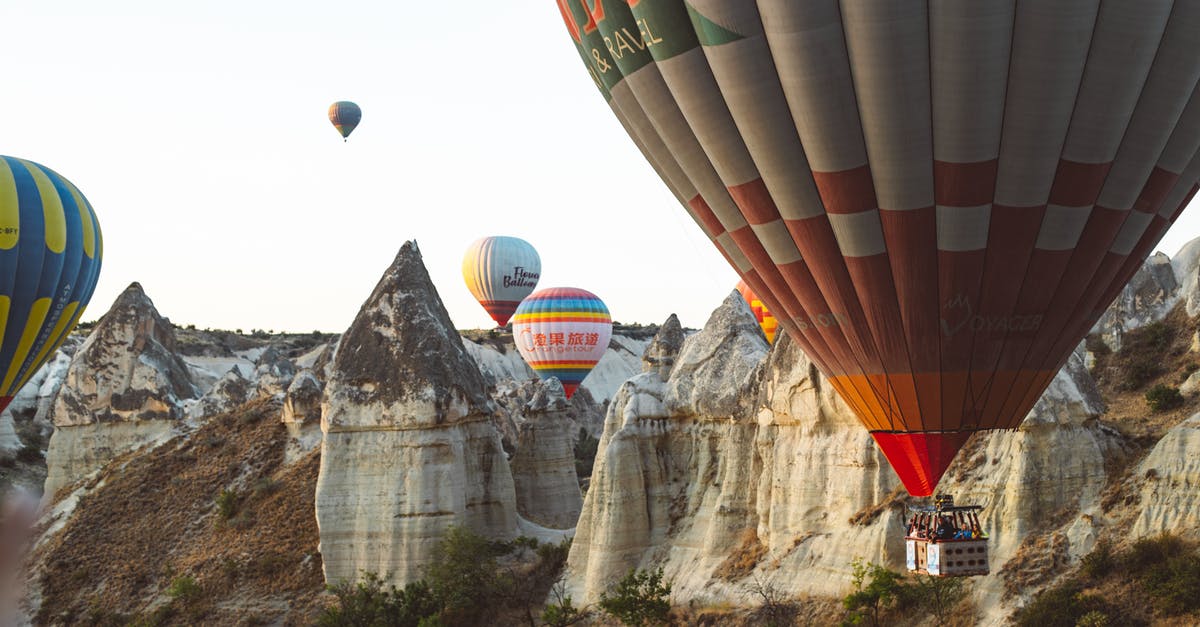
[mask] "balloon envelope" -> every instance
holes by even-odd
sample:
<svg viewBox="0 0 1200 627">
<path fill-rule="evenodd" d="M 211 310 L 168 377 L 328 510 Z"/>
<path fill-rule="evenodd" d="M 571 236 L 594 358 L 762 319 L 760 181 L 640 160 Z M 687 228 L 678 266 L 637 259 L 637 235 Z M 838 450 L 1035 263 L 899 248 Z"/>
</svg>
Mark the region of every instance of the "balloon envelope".
<svg viewBox="0 0 1200 627">
<path fill-rule="evenodd" d="M 362 114 L 358 105 L 353 102 L 347 101 L 339 101 L 330 105 L 328 112 L 329 119 L 335 128 L 344 139 L 348 137 L 360 122 Z"/>
<path fill-rule="evenodd" d="M 777 322 L 775 318 L 768 309 L 743 280 L 739 280 L 736 289 L 750 307 L 752 312 L 759 323 L 766 338 L 769 343 L 773 343 L 777 332 Z"/>
<path fill-rule="evenodd" d="M 76 187 L 54 171 L 29 161 L 0 155 L 0 339 L 0 410 L 7 406 L 20 388 L 57 349 L 76 326 L 93 292 L 99 275 L 103 247 L 99 224 L 91 205 Z"/>
<path fill-rule="evenodd" d="M 977 430 L 1016 428 L 1062 365 L 1195 193 L 1200 175 L 1200 53 L 1200 3 L 1160 0 L 1132 3 L 1064 0 L 947 2 L 911 0 L 806 1 L 678 0 L 559 0 L 560 10 L 589 72 L 626 131 L 701 228 L 855 410 L 912 495 L 930 495 L 959 448 Z"/>
<path fill-rule="evenodd" d="M 607 307 L 597 296 L 583 289 L 561 287 L 540 290 L 527 297 L 517 309 L 513 318 L 513 336 L 518 350 L 528 365 L 543 379 L 557 377 L 562 384 L 567 397 L 571 398 L 583 380 L 603 356 L 608 347 L 612 332 L 612 321 Z"/>
<path fill-rule="evenodd" d="M 493 236 L 479 239 L 472 243 L 465 253 L 462 265 L 463 277 L 468 289 L 500 327 L 505 326 L 522 300 L 534 290 L 540 276 L 540 259 L 535 249 L 527 242 L 519 238 L 502 236 Z"/>
</svg>

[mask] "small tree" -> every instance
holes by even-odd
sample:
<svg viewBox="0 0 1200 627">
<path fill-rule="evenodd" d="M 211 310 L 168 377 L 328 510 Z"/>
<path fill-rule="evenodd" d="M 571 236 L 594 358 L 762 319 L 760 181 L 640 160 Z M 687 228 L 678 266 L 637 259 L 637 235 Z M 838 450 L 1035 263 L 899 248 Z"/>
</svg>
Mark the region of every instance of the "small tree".
<svg viewBox="0 0 1200 627">
<path fill-rule="evenodd" d="M 552 588 L 551 593 L 552 602 L 547 604 L 542 613 L 541 618 L 546 627 L 568 627 L 583 621 L 592 614 L 587 608 L 577 608 L 573 606 L 572 597 L 566 593 L 564 584 L 560 581 Z"/>
<path fill-rule="evenodd" d="M 512 587 L 511 578 L 505 573 L 501 573 L 497 563 L 497 554 L 506 551 L 482 537 L 462 527 L 452 526 L 447 529 L 431 562 L 426 568 L 425 576 L 434 593 L 445 605 L 443 617 L 451 624 L 481 624 L 490 611 L 504 604 Z"/>
<path fill-rule="evenodd" d="M 911 584 L 903 585 L 905 598 L 934 614 L 940 622 L 945 621 L 950 610 L 966 596 L 967 590 L 965 579 L 958 577 L 935 577 L 927 575 L 917 575 Z"/>
<path fill-rule="evenodd" d="M 671 591 L 670 582 L 663 582 L 663 570 L 647 571 L 632 568 L 626 576 L 608 591 L 602 593 L 599 604 L 600 608 L 626 625 L 638 627 L 666 622 L 670 608 L 669 598 Z"/>
<path fill-rule="evenodd" d="M 849 613 L 846 620 L 846 624 L 858 624 L 868 619 L 873 627 L 878 627 L 883 624 L 881 620 L 883 612 L 897 600 L 905 591 L 902 575 L 873 563 L 864 563 L 861 558 L 857 558 L 852 562 L 854 591 L 843 599 L 843 604 Z"/>
<path fill-rule="evenodd" d="M 383 579 L 374 573 L 363 573 L 363 579 L 356 584 L 346 582 L 329 586 L 329 590 L 338 598 L 338 604 L 325 610 L 318 618 L 316 624 L 323 627 L 350 625 L 377 625 L 393 627 L 419 627 L 423 625 L 437 624 L 437 618 L 443 606 L 426 582 L 420 581 L 408 584 L 402 591 L 393 586 L 385 587 Z"/>
</svg>

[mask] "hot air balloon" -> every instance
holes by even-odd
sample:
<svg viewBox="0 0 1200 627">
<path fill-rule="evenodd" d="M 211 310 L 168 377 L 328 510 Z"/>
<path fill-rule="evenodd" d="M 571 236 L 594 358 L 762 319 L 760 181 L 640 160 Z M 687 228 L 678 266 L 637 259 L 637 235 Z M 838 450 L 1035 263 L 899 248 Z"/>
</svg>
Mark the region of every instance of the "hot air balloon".
<svg viewBox="0 0 1200 627">
<path fill-rule="evenodd" d="M 462 267 L 463 277 L 469 290 L 500 327 L 505 326 L 522 300 L 534 290 L 540 276 L 540 259 L 536 251 L 528 242 L 514 237 L 494 236 L 478 239 L 469 246 L 464 256 Z"/>
<path fill-rule="evenodd" d="M 605 353 L 612 334 L 612 320 L 606 305 L 591 292 L 576 288 L 561 287 L 539 290 L 522 301 L 513 316 L 513 336 L 518 350 L 528 365 L 543 379 L 557 377 L 562 384 L 567 398 L 571 398 L 580 384 Z"/>
<path fill-rule="evenodd" d="M 922 0 L 759 0 L 558 0 L 566 25 L 592 77 L 628 134 L 706 234 L 858 414 L 912 495 L 930 495 L 961 445 L 977 430 L 1016 428 L 1077 345 L 1196 192 L 1200 173 L 1200 2 L 1064 0 L 1030 2 Z"/>
<path fill-rule="evenodd" d="M 777 330 L 777 322 L 775 318 L 768 309 L 743 280 L 739 280 L 736 289 L 750 307 L 764 334 L 769 344 L 774 342 Z"/>
<path fill-rule="evenodd" d="M 65 340 L 75 327 L 92 295 L 99 274 L 103 249 L 100 227 L 93 209 L 81 192 L 70 182 L 52 170 L 27 160 L 0 155 L 0 335 L 0 411 L 8 405 L 16 393 Z"/>
<path fill-rule="evenodd" d="M 345 140 L 354 130 L 361 120 L 362 114 L 360 107 L 353 102 L 347 101 L 338 101 L 330 105 L 328 112 L 329 120 Z"/>
</svg>

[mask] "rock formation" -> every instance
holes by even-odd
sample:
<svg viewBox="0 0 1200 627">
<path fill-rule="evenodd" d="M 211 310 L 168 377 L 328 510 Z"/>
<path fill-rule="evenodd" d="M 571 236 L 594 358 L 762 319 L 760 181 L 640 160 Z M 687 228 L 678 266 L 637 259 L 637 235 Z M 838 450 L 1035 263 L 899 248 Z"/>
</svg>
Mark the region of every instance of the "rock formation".
<svg viewBox="0 0 1200 627">
<path fill-rule="evenodd" d="M 323 389 L 319 380 L 311 370 L 303 369 L 296 374 L 288 388 L 283 404 L 281 420 L 287 428 L 291 437 L 285 451 L 285 463 L 289 464 L 300 459 L 308 452 L 320 444 L 322 437 L 320 426 L 321 408 Z"/>
<path fill-rule="evenodd" d="M 491 418 L 492 409 L 481 373 L 465 350 L 424 267 L 416 244 L 406 242 L 344 335 L 335 356 L 322 407 L 322 457 L 316 495 L 316 514 L 320 530 L 320 549 L 328 582 L 357 578 L 363 570 L 391 576 L 391 581 L 401 585 L 417 577 L 447 526 L 460 525 L 492 538 L 511 538 L 518 532 L 512 473 Z"/>
<path fill-rule="evenodd" d="M 903 565 L 903 488 L 857 419 L 791 339 L 782 335 L 770 355 L 748 307 L 735 293 L 715 311 L 703 330 L 685 340 L 665 381 L 661 361 L 672 356 L 668 342 L 655 340 L 648 371 L 627 381 L 612 402 L 570 556 L 566 581 L 576 599 L 592 603 L 605 588 L 633 567 L 663 567 L 673 583 L 677 603 L 699 596 L 748 601 L 742 582 L 752 575 L 784 594 L 844 594 L 851 577 L 850 562 L 857 557 L 898 568 Z M 1075 355 L 1019 430 L 976 435 L 951 468 L 941 488 L 965 501 L 987 504 L 987 526 L 1004 531 L 995 535 L 993 576 L 979 580 L 977 595 L 998 597 L 1004 587 L 999 566 L 1019 551 L 1023 540 L 1065 509 L 1080 512 L 1097 508 L 1106 479 L 1104 459 L 1121 453 L 1118 435 L 1095 420 L 1104 407 L 1079 355 Z M 1070 533 L 1071 555 L 1090 549 L 1091 532 L 1082 526 Z"/>
<path fill-rule="evenodd" d="M 254 376 L 256 384 L 255 397 L 266 397 L 273 396 L 282 398 L 286 393 L 296 373 L 296 366 L 288 359 L 274 346 L 268 346 L 257 361 Z"/>
<path fill-rule="evenodd" d="M 184 415 L 183 402 L 198 395 L 187 368 L 175 352 L 175 336 L 169 321 L 160 315 L 139 284 L 133 282 L 117 299 L 73 357 L 53 406 L 51 418 L 55 427 L 47 455 L 48 474 L 45 486 L 46 498 L 51 498 L 58 489 L 93 471 L 122 452 L 167 438 L 176 422 Z"/>
<path fill-rule="evenodd" d="M 1200 414 L 1196 414 L 1172 429 L 1160 440 L 1138 467 L 1136 477 L 1143 482 L 1139 504 L 1140 512 L 1130 532 L 1135 537 L 1152 535 L 1166 528 L 1194 536 L 1200 536 L 1200 501 L 1197 497 L 1196 486 L 1200 485 Z"/>
<path fill-rule="evenodd" d="M 188 410 L 189 417 L 198 418 L 211 416 L 229 411 L 249 400 L 253 384 L 242 375 L 240 369 L 234 365 L 224 376 L 217 380 L 209 390 L 195 403 Z"/>
<path fill-rule="evenodd" d="M 524 408 L 524 421 L 520 424 L 516 452 L 511 461 L 518 511 L 522 517 L 543 526 L 556 529 L 566 529 L 574 527 L 580 512 L 582 500 L 574 457 L 574 447 L 580 427 L 570 416 L 570 405 L 565 397 L 561 383 L 556 378 L 535 383 L 537 391 Z"/>
<path fill-rule="evenodd" d="M 685 335 L 676 314 L 671 314 L 661 326 L 658 332 L 646 348 L 642 356 L 642 372 L 654 372 L 659 375 L 659 378 L 665 380 L 669 375 L 685 339 Z"/>
</svg>

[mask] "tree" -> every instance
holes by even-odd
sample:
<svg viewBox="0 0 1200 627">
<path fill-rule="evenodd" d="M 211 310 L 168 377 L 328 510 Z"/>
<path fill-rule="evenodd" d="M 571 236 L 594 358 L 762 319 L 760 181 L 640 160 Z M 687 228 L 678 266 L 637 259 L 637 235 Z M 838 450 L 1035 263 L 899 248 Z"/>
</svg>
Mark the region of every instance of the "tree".
<svg viewBox="0 0 1200 627">
<path fill-rule="evenodd" d="M 903 585 L 904 596 L 915 604 L 932 612 L 940 622 L 945 620 L 949 611 L 967 595 L 966 579 L 958 577 L 935 577 L 927 575 L 918 575 L 911 584 Z"/>
<path fill-rule="evenodd" d="M 902 575 L 873 563 L 864 563 L 859 557 L 852 562 L 854 591 L 843 599 L 843 604 L 849 613 L 845 622 L 849 624 L 858 624 L 869 618 L 872 627 L 878 627 L 883 624 L 881 618 L 884 611 L 895 602 L 905 591 Z"/>
<path fill-rule="evenodd" d="M 497 555 L 505 551 L 482 537 L 462 527 L 451 526 L 446 531 L 425 572 L 425 578 L 434 593 L 444 604 L 444 617 L 449 624 L 482 624 L 490 611 L 504 604 L 506 593 L 513 587 L 506 573 L 500 573 L 497 562 Z"/>
<path fill-rule="evenodd" d="M 568 627 L 587 619 L 592 613 L 586 608 L 577 608 L 573 606 L 572 597 L 566 593 L 564 584 L 560 581 L 552 589 L 551 594 L 552 602 L 547 604 L 542 612 L 541 619 L 546 627 Z"/>
<path fill-rule="evenodd" d="M 669 597 L 671 592 L 671 584 L 663 581 L 663 570 L 647 571 L 632 568 L 626 576 L 608 591 L 602 593 L 599 604 L 600 608 L 626 625 L 637 627 L 648 625 L 665 623 L 670 609 Z"/>
<path fill-rule="evenodd" d="M 385 587 L 383 579 L 375 573 L 366 572 L 357 584 L 345 582 L 329 586 L 329 590 L 338 598 L 338 604 L 323 611 L 315 624 L 325 627 L 341 626 L 400 627 L 418 627 L 440 624 L 437 619 L 443 605 L 424 581 L 409 583 L 402 591 L 393 586 Z"/>
</svg>

